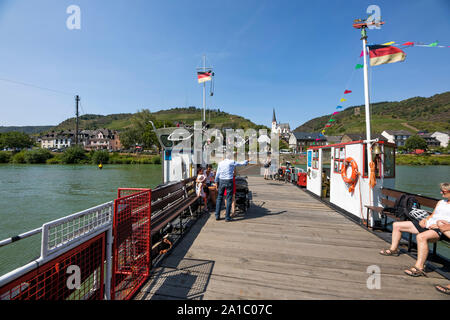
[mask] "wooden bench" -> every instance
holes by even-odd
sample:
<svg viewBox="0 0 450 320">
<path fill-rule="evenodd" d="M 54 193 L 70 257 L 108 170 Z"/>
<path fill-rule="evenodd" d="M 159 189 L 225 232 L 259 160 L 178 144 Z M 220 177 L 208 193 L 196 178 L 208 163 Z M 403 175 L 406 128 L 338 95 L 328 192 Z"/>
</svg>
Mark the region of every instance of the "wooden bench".
<svg viewBox="0 0 450 320">
<path fill-rule="evenodd" d="M 161 235 L 165 228 L 174 220 L 179 216 L 180 222 L 180 232 L 183 233 L 182 221 L 183 213 L 188 209 L 192 211 L 192 206 L 194 206 L 199 198 L 196 194 L 195 189 L 195 178 L 190 178 L 179 182 L 156 188 L 151 192 L 151 235 L 152 239 L 152 243 L 157 242 L 152 248 L 152 256 L 159 252 L 159 246 L 161 243 Z"/>
<path fill-rule="evenodd" d="M 427 210 L 431 214 L 436 206 L 439 200 L 430 197 L 418 195 L 389 188 L 382 188 L 381 191 L 382 196 L 380 200 L 382 207 L 374 206 L 364 206 L 367 208 L 367 212 L 366 221 L 368 221 L 370 211 L 377 212 L 384 220 L 383 230 L 386 230 L 387 222 L 388 217 L 396 221 L 402 221 L 391 212 L 386 210 L 386 208 L 393 208 L 395 204 L 396 199 L 400 197 L 402 194 L 413 195 L 417 200 L 420 205 L 421 209 Z M 408 252 L 412 251 L 411 250 L 412 244 L 412 234 L 409 234 L 408 247 Z M 450 246 L 450 239 L 444 236 L 442 240 L 441 240 L 445 245 Z M 436 255 L 436 247 L 437 243 L 433 243 L 433 255 Z M 368 222 L 367 227 L 368 229 Z"/>
</svg>

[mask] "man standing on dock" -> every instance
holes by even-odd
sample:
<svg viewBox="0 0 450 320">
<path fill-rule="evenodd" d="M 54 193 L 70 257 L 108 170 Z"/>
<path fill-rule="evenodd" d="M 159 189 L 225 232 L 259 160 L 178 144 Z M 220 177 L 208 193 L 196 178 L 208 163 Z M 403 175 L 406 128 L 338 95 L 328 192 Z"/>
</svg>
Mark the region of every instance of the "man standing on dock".
<svg viewBox="0 0 450 320">
<path fill-rule="evenodd" d="M 215 214 L 216 220 L 220 220 L 220 211 L 222 204 L 225 190 L 227 190 L 227 200 L 225 221 L 229 222 L 234 220 L 230 216 L 233 192 L 233 176 L 235 167 L 240 166 L 245 166 L 248 164 L 248 160 L 241 162 L 237 162 L 228 158 L 221 161 L 218 166 L 215 178 L 216 187 L 218 188 L 218 194 L 216 202 L 216 210 Z"/>
</svg>

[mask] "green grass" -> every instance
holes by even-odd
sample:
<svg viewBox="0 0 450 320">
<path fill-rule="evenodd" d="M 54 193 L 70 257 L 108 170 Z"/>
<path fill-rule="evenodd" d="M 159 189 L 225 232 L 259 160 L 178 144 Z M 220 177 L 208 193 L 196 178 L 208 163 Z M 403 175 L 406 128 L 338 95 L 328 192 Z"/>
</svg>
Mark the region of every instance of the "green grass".
<svg viewBox="0 0 450 320">
<path fill-rule="evenodd" d="M 399 165 L 412 165 L 416 166 L 427 165 L 450 165 L 450 155 L 442 155 L 438 156 L 428 155 L 398 155 L 400 154 L 396 155 L 396 164 Z"/>
</svg>

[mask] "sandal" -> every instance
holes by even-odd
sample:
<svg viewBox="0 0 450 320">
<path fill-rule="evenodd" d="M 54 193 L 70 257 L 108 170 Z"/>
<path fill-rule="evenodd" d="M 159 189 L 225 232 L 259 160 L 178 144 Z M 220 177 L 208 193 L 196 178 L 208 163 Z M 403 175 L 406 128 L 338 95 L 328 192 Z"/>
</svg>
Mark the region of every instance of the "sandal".
<svg viewBox="0 0 450 320">
<path fill-rule="evenodd" d="M 410 276 L 415 277 L 423 276 L 428 277 L 426 273 L 425 273 L 423 269 L 420 269 L 414 266 L 404 271 L 405 273 L 406 274 Z M 410 271 L 410 273 L 408 272 L 406 271 Z"/>
<path fill-rule="evenodd" d="M 450 287 L 448 286 L 445 287 L 440 285 L 435 285 L 436 290 L 437 290 L 442 293 L 449 295 L 450 293 Z"/>
<path fill-rule="evenodd" d="M 378 252 L 382 255 L 387 256 L 399 256 L 400 252 L 399 249 L 394 250 L 388 249 L 384 249 L 380 252 Z"/>
</svg>

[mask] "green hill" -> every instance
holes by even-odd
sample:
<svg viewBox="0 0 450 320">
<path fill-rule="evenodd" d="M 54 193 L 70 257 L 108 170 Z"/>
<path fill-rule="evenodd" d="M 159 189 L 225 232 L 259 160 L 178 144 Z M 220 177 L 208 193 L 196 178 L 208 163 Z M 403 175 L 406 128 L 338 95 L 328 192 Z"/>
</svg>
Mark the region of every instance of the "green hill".
<svg viewBox="0 0 450 320">
<path fill-rule="evenodd" d="M 416 97 L 396 102 L 380 102 L 371 104 L 371 127 L 373 133 L 380 133 L 385 130 L 407 130 L 413 133 L 422 130 L 428 130 L 428 132 L 441 131 L 450 131 L 450 91 L 426 98 L 422 97 Z M 334 117 L 335 121 L 332 126 L 326 130 L 326 135 L 336 135 L 346 133 L 365 133 L 365 109 L 364 105 L 348 107 Z M 298 127 L 293 131 L 308 132 L 318 132 L 322 130 L 329 121 L 331 114 L 315 118 Z M 355 112 L 359 107 L 359 113 Z"/>
<path fill-rule="evenodd" d="M 128 113 L 122 114 L 100 115 L 87 114 L 79 117 L 79 129 L 92 129 L 104 128 L 121 131 L 131 126 L 133 114 Z M 191 107 L 188 108 L 175 108 L 159 111 L 152 113 L 156 120 L 164 122 L 168 126 L 173 126 L 178 122 L 182 122 L 189 125 L 193 125 L 195 121 L 202 121 L 202 109 Z M 231 114 L 216 109 L 214 110 L 207 110 L 206 117 L 207 121 L 212 127 L 221 128 L 244 128 L 242 129 L 253 128 L 257 129 L 268 127 L 258 125 L 243 117 Z M 76 118 L 71 118 L 50 129 L 56 131 L 74 129 Z"/>
<path fill-rule="evenodd" d="M 46 131 L 52 128 L 54 126 L 0 126 L 0 133 L 13 132 L 22 132 L 30 135 L 34 134 L 38 134 L 44 131 Z"/>
</svg>

